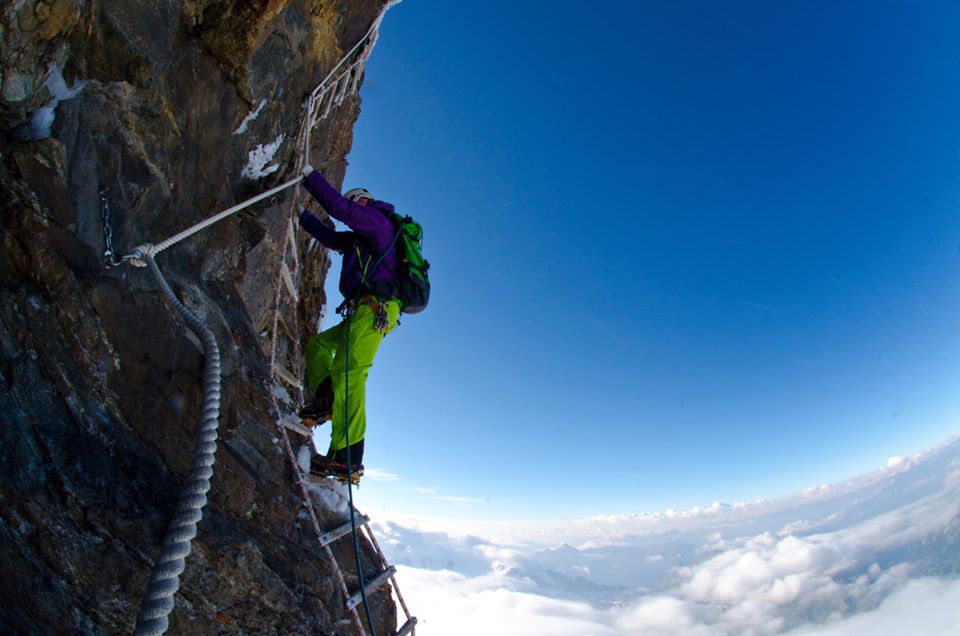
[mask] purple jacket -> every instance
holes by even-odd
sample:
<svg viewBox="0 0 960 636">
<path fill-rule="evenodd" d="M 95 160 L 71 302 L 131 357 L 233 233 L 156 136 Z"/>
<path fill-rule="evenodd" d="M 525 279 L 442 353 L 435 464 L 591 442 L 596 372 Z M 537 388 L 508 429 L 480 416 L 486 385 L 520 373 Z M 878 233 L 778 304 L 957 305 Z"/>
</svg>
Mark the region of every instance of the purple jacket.
<svg viewBox="0 0 960 636">
<path fill-rule="evenodd" d="M 395 235 L 395 230 L 389 216 L 394 210 L 394 205 L 381 201 L 373 201 L 365 206 L 349 201 L 333 188 L 316 169 L 306 178 L 306 188 L 331 216 L 347 225 L 354 232 L 337 232 L 330 228 L 309 212 L 304 211 L 299 220 L 300 225 L 324 245 L 343 254 L 343 260 L 339 288 L 345 299 L 352 299 L 359 295 L 364 264 L 371 268 L 384 253 L 389 249 L 378 267 L 372 274 L 368 271 L 367 282 L 393 279 L 397 264 L 396 249 L 390 247 Z"/>
</svg>

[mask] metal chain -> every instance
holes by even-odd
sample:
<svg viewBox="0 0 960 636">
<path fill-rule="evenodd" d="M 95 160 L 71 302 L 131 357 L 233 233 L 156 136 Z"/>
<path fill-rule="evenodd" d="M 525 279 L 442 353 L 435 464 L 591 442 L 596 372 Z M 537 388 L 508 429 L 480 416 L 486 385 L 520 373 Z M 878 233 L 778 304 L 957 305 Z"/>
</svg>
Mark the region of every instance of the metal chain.
<svg viewBox="0 0 960 636">
<path fill-rule="evenodd" d="M 115 254 L 113 244 L 113 232 L 110 219 L 110 210 L 108 200 L 105 193 L 110 189 L 106 188 L 100 191 L 101 207 L 101 215 L 103 222 L 103 233 L 106 249 L 102 256 L 109 267 L 116 266 L 124 262 L 122 259 L 118 259 Z"/>
</svg>

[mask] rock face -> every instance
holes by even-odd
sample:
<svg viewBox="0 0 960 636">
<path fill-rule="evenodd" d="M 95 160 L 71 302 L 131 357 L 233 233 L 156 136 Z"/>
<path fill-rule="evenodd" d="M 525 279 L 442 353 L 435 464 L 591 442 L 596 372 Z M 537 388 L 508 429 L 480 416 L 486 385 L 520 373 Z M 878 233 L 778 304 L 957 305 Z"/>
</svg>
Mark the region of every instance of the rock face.
<svg viewBox="0 0 960 636">
<path fill-rule="evenodd" d="M 0 632 L 24 634 L 130 634 L 151 569 L 187 473 L 199 418 L 202 347 L 165 300 L 147 270 L 106 264 L 103 255 L 111 243 L 118 256 L 145 242 L 158 242 L 227 207 L 295 176 L 295 139 L 308 92 L 369 29 L 386 0 L 126 0 L 16 0 L 0 9 L 0 219 L 2 223 L 0 331 L 0 424 L 3 454 L 0 468 Z M 278 436 L 270 398 L 268 341 L 280 257 L 299 190 L 287 190 L 161 253 L 156 260 L 182 301 L 214 331 L 221 349 L 223 382 L 219 443 L 209 499 L 177 594 L 169 634 L 352 634 L 334 571 L 302 513 L 300 494 Z M 297 343 L 315 328 L 328 262 L 302 242 L 298 281 L 302 300 L 290 309 L 279 348 L 293 360 Z M 342 179 L 359 105 L 355 97 L 346 100 L 313 132 L 311 162 L 335 183 Z M 396 608 L 387 594 L 370 596 L 377 634 L 396 630 Z M 351 543 L 333 544 L 350 588 L 356 586 Z M 241 176 L 253 150 L 276 145 L 254 179 Z M 375 575 L 373 551 L 364 543 L 365 576 Z M 342 523 L 342 514 L 326 509 L 321 522 L 331 527 Z"/>
</svg>

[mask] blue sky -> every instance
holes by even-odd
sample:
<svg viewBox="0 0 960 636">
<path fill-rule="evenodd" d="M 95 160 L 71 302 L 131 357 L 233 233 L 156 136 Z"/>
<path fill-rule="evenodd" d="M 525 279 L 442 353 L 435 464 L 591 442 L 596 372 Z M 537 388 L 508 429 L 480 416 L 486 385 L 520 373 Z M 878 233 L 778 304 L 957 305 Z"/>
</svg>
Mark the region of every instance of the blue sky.
<svg viewBox="0 0 960 636">
<path fill-rule="evenodd" d="M 367 466 L 397 479 L 365 479 L 357 504 L 427 514 L 479 518 L 537 518 L 649 511 L 778 496 L 882 466 L 888 457 L 919 451 L 956 433 L 960 394 L 956 389 L 960 354 L 960 116 L 960 52 L 955 35 L 960 9 L 955 3 L 707 3 L 456 3 L 407 0 L 389 11 L 367 70 L 345 187 L 364 186 L 423 223 L 433 286 L 432 305 L 385 340 L 368 383 Z"/>
</svg>

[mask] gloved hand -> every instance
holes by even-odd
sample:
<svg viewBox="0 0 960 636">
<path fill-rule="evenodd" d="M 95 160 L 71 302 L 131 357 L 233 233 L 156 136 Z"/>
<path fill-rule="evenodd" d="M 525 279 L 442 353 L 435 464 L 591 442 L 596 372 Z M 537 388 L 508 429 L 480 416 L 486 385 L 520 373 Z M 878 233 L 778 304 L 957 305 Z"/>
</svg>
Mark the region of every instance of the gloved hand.
<svg viewBox="0 0 960 636">
<path fill-rule="evenodd" d="M 307 164 L 302 168 L 302 173 L 305 178 L 307 177 L 314 172 L 314 168 L 311 165 Z"/>
</svg>

